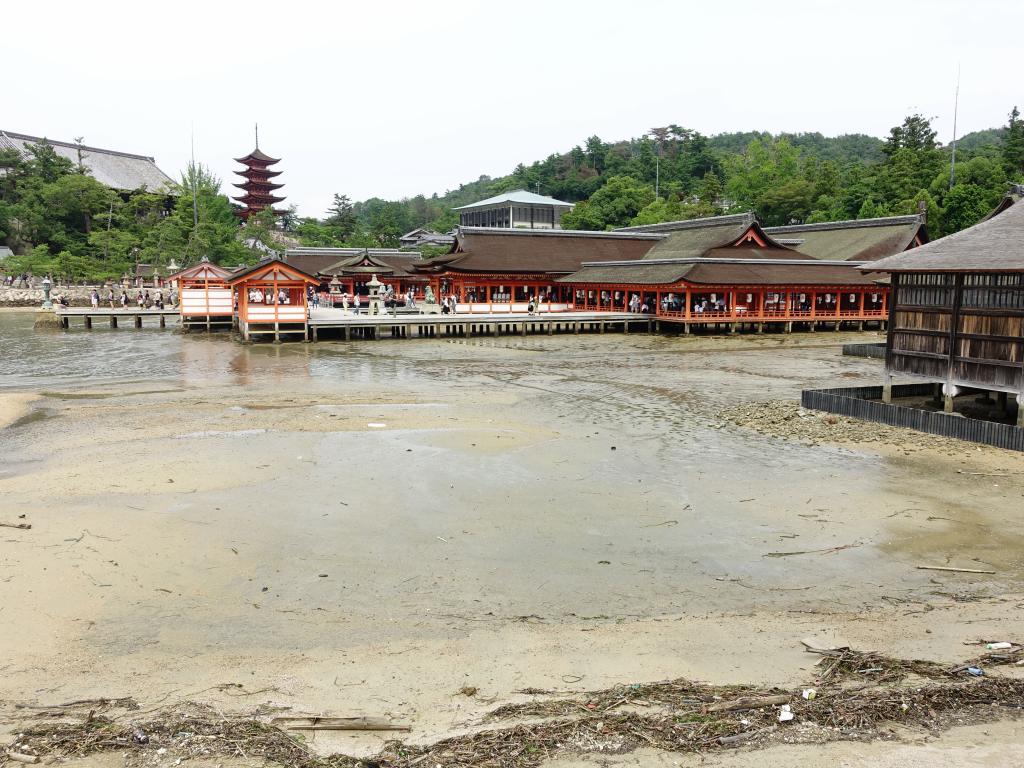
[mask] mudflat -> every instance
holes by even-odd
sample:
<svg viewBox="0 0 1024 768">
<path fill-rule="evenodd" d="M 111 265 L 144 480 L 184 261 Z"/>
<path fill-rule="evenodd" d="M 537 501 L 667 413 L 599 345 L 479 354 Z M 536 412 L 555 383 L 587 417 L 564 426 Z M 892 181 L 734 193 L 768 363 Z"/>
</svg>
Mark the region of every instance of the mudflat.
<svg viewBox="0 0 1024 768">
<path fill-rule="evenodd" d="M 721 338 L 634 335 L 238 346 L 167 334 L 144 343 L 172 345 L 155 376 L 113 365 L 112 375 L 13 379 L 4 401 L 9 426 L 1 432 L 0 522 L 28 522 L 31 530 L 0 528 L 0 693 L 9 706 L 132 696 L 144 710 L 180 701 L 204 702 L 233 713 L 286 708 L 296 712 L 387 717 L 411 725 L 407 740 L 421 744 L 478 727 L 482 716 L 500 703 L 528 700 L 524 688 L 577 692 L 671 678 L 793 689 L 820 673 L 799 641 L 809 636 L 839 638 L 853 648 L 953 664 L 978 653 L 965 642 L 1023 639 L 1024 456 L 940 439 L 871 443 L 787 438 L 734 425 L 722 413 L 745 402 L 795 400 L 801 388 L 879 382 L 880 362 L 841 356 L 843 342 L 877 340 L 873 333 Z M 317 732 L 314 751 L 372 754 L 395 734 Z M 665 755 L 638 753 L 611 764 L 677 764 Z M 553 765 L 597 765 L 601 754 L 561 755 Z M 918 564 L 995 571 L 981 574 L 920 570 Z M 1013 743 L 1021 731 L 1002 724 L 992 738 Z M 3 727 L 11 734 L 23 726 L 11 709 Z M 89 344 L 132 335 L 100 332 Z"/>
</svg>

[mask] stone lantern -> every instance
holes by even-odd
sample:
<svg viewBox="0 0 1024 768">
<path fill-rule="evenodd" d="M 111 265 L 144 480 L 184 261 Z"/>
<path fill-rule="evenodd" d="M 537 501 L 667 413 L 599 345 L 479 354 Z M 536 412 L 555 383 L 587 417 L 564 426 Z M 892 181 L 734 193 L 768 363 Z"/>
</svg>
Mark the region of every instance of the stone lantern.
<svg viewBox="0 0 1024 768">
<path fill-rule="evenodd" d="M 42 281 L 42 288 L 44 296 L 44 300 L 42 305 L 42 309 L 52 309 L 53 305 L 50 296 L 52 285 L 49 275 L 46 275 Z"/>
<path fill-rule="evenodd" d="M 371 280 L 365 284 L 369 292 L 368 301 L 368 314 L 373 315 L 377 315 L 382 314 L 382 298 L 380 292 L 383 285 L 373 273 Z"/>
</svg>

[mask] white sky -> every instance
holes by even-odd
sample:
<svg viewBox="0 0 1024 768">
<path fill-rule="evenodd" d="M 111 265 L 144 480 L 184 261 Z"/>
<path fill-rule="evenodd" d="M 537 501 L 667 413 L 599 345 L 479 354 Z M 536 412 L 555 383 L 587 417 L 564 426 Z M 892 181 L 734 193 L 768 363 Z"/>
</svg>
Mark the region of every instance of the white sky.
<svg viewBox="0 0 1024 768">
<path fill-rule="evenodd" d="M 0 82 L 0 128 L 62 140 L 83 136 L 87 144 L 155 156 L 161 169 L 175 177 L 188 160 L 193 127 L 197 159 L 211 167 L 231 190 L 235 158 L 253 148 L 253 123 L 260 122 L 260 148 L 281 159 L 283 193 L 302 215 L 322 215 L 336 191 L 357 199 L 439 193 L 485 174 L 496 176 L 598 135 L 607 141 L 641 135 L 652 127 L 674 123 L 709 134 L 737 130 L 860 132 L 882 136 L 912 110 L 931 116 L 943 142 L 950 139 L 957 63 L 962 64 L 959 133 L 1005 124 L 1010 107 L 1024 99 L 1017 75 L 1024 11 L 1021 0 L 873 0 L 686 3 L 654 0 L 517 0 L 503 3 L 465 0 L 330 2 L 230 2 L 181 0 L 171 3 L 48 0 L 43 3 L 2 3 L 0 14 L 5 77 Z"/>
</svg>

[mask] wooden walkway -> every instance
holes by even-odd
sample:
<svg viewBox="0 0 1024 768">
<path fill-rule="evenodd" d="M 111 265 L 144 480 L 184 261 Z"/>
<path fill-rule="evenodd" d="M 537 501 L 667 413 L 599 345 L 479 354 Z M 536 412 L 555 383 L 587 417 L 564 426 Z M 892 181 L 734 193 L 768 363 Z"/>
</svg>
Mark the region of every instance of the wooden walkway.
<svg viewBox="0 0 1024 768">
<path fill-rule="evenodd" d="M 336 310 L 314 309 L 308 322 L 309 340 L 316 341 L 323 335 L 350 339 L 419 338 L 485 336 L 595 332 L 602 333 L 611 330 L 626 332 L 633 330 L 652 331 L 654 318 L 648 315 L 623 312 L 565 312 L 530 314 L 526 313 L 462 314 L 449 315 L 439 314 L 357 315 L 344 313 Z M 256 332 L 273 333 L 271 329 Z"/>
<path fill-rule="evenodd" d="M 160 328 L 166 327 L 168 317 L 175 323 L 181 318 L 177 308 L 154 309 L 122 308 L 81 308 L 77 307 L 61 308 L 57 307 L 55 312 L 60 321 L 61 327 L 70 328 L 72 320 L 81 319 L 85 328 L 92 329 L 94 322 L 108 323 L 110 328 L 118 328 L 120 324 L 130 324 L 135 328 L 143 328 L 143 318 L 157 319 Z"/>
</svg>

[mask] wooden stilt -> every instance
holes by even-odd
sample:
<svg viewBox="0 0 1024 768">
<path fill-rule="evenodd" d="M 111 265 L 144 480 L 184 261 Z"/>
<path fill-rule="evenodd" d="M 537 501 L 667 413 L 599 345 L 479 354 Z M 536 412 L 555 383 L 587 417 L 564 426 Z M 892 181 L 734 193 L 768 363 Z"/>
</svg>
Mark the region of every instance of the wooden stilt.
<svg viewBox="0 0 1024 768">
<path fill-rule="evenodd" d="M 84 319 L 84 325 L 86 329 L 92 329 L 92 318 L 87 315 Z M 115 327 L 112 322 L 111 327 Z M 111 320 L 114 319 L 112 315 Z"/>
<path fill-rule="evenodd" d="M 944 407 L 943 409 L 945 413 L 954 413 L 954 399 L 951 393 L 947 393 L 944 397 Z"/>
<path fill-rule="evenodd" d="M 890 404 L 892 401 L 892 377 L 890 374 L 886 373 L 883 384 L 882 393 L 882 399 L 883 403 Z"/>
<path fill-rule="evenodd" d="M 1017 407 L 1017 427 L 1024 427 L 1024 390 L 1016 395 Z"/>
<path fill-rule="evenodd" d="M 159 327 L 161 328 L 165 328 L 166 326 L 166 320 L 165 316 L 161 314 L 159 317 Z"/>
</svg>

